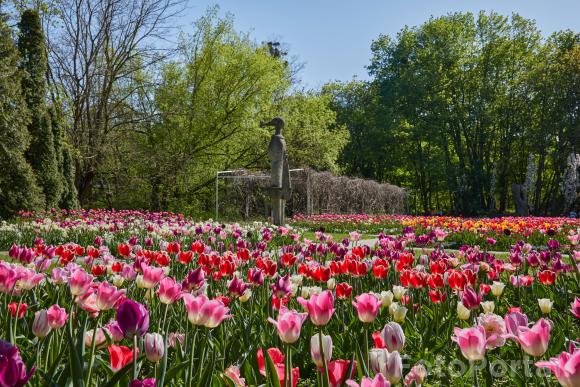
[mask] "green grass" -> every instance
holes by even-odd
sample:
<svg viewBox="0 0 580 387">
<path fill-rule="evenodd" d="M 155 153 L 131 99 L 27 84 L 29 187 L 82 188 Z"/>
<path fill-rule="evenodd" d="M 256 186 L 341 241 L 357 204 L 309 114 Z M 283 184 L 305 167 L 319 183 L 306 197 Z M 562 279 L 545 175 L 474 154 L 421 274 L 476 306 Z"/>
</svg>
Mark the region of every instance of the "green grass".
<svg viewBox="0 0 580 387">
<path fill-rule="evenodd" d="M 350 238 L 349 234 L 345 232 L 345 233 L 336 232 L 332 232 L 330 233 L 325 233 L 325 235 L 332 235 L 334 241 L 340 242 L 342 239 L 346 238 Z M 315 240 L 316 239 L 314 231 L 304 231 L 302 235 L 304 236 L 302 237 L 306 239 Z M 363 234 L 365 233 L 361 234 L 361 240 L 377 239 L 377 234 Z"/>
</svg>

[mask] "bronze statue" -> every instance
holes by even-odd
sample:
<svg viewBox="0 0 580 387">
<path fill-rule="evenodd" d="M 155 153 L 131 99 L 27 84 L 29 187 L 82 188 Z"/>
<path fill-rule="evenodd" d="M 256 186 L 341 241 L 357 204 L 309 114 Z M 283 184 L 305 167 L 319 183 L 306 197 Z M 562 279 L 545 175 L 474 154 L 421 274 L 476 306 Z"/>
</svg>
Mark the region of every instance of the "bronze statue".
<svg viewBox="0 0 580 387">
<path fill-rule="evenodd" d="M 272 211 L 272 223 L 279 226 L 285 224 L 285 202 L 291 198 L 292 191 L 289 170 L 288 157 L 286 149 L 286 144 L 282 132 L 284 125 L 284 121 L 279 117 L 274 117 L 271 121 L 260 123 L 260 127 L 271 126 L 275 126 L 275 133 L 271 138 L 268 148 L 268 154 L 271 160 L 271 189 Z"/>
</svg>

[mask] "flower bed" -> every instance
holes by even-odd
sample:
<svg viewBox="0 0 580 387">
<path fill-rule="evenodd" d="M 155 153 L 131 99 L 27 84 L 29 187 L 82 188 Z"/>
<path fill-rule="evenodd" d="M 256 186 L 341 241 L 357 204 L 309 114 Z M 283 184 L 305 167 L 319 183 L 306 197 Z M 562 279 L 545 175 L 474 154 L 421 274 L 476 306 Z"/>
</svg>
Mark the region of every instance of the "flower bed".
<svg viewBox="0 0 580 387">
<path fill-rule="evenodd" d="M 398 234 L 406 227 L 412 227 L 416 234 L 428 234 L 434 230 L 440 229 L 447 233 L 446 242 L 456 244 L 484 245 L 489 237 L 496 241 L 495 249 L 506 251 L 521 238 L 535 246 L 547 246 L 548 239 L 554 239 L 563 244 L 567 244 L 571 242 L 570 238 L 575 238 L 577 243 L 580 226 L 580 219 L 541 217 L 509 217 L 487 218 L 470 218 L 439 216 L 378 215 L 368 215 L 362 214 L 356 215 L 322 214 L 313 216 L 297 215 L 293 217 L 293 225 L 310 230 L 323 230 L 327 232 L 347 232 L 355 230 L 368 234 L 378 234 L 382 232 Z"/>
<path fill-rule="evenodd" d="M 316 240 L 304 240 L 292 229 L 256 224 L 246 227 L 191 221 L 177 215 L 99 211 L 43 220 L 37 215 L 20 220 L 17 226 L 19 241 L 10 247 L 8 259 L 0 262 L 0 385 L 22 385 L 29 379 L 30 385 L 139 386 L 169 385 L 216 386 L 298 385 L 307 386 L 470 385 L 577 385 L 580 377 L 580 350 L 576 349 L 580 335 L 579 251 L 574 244 L 565 247 L 555 239 L 547 239 L 545 248 L 535 248 L 524 240 L 515 242 L 506 261 L 488 252 L 489 244 L 461 246 L 455 253 L 441 247 L 453 233 L 438 224 L 426 240 L 409 228 L 395 236 L 380 235 L 375 246 L 361 245 L 356 232 L 343 241 L 334 241 L 328 234 L 318 233 Z M 427 244 L 435 248 L 427 255 L 410 248 Z"/>
</svg>

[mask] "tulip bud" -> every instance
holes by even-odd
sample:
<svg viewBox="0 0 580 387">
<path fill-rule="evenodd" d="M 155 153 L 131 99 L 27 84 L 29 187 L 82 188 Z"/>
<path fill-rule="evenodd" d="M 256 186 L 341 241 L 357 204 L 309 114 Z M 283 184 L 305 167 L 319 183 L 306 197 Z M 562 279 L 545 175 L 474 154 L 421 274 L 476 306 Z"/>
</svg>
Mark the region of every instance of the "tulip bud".
<svg viewBox="0 0 580 387">
<path fill-rule="evenodd" d="M 146 288 L 144 280 L 143 275 L 138 275 L 135 280 L 136 286 L 141 289 Z"/>
<path fill-rule="evenodd" d="M 320 339 L 319 337 L 320 333 L 319 333 L 311 337 L 310 345 L 312 361 L 318 366 L 316 367 L 323 368 L 322 355 L 320 348 Z M 332 357 L 332 353 L 333 345 L 331 336 L 326 335 L 322 335 L 322 344 L 324 355 L 324 360 L 328 363 Z"/>
<path fill-rule="evenodd" d="M 395 309 L 393 313 L 393 318 L 396 322 L 401 323 L 403 323 L 405 320 L 406 314 L 408 310 L 406 307 L 402 306 L 398 306 Z"/>
<path fill-rule="evenodd" d="M 486 302 L 482 302 L 481 305 L 483 309 L 484 313 L 489 313 L 489 314 L 493 313 L 494 309 L 495 309 L 495 305 L 493 301 L 484 301 Z"/>
<path fill-rule="evenodd" d="M 250 288 L 246 289 L 242 296 L 239 297 L 240 302 L 244 303 L 248 301 L 251 297 L 252 296 L 252 292 Z"/>
<path fill-rule="evenodd" d="M 501 282 L 494 281 L 491 287 L 491 291 L 494 296 L 496 297 L 500 297 L 502 294 L 505 287 L 505 284 Z"/>
<path fill-rule="evenodd" d="M 327 288 L 330 290 L 334 290 L 336 286 L 336 280 L 334 278 L 330 278 L 327 282 Z"/>
<path fill-rule="evenodd" d="M 389 305 L 389 313 L 392 317 L 393 316 L 395 311 L 398 307 L 399 306 L 397 302 L 394 302 Z"/>
<path fill-rule="evenodd" d="M 549 299 L 543 298 L 545 299 L 538 299 L 539 306 L 541 311 L 545 314 L 549 314 L 551 312 L 553 304 L 553 301 Z"/>
<path fill-rule="evenodd" d="M 299 275 L 292 275 L 290 278 L 290 282 L 298 286 L 302 284 L 303 280 L 303 276 L 298 274 Z"/>
<path fill-rule="evenodd" d="M 470 310 L 464 306 L 461 302 L 458 302 L 457 307 L 457 314 L 459 319 L 462 320 L 468 320 L 470 316 Z"/>
<path fill-rule="evenodd" d="M 119 275 L 115 275 L 112 280 L 113 284 L 118 287 L 121 287 L 124 282 L 124 278 L 123 277 Z"/>
<path fill-rule="evenodd" d="M 162 359 L 165 351 L 164 341 L 163 336 L 158 333 L 147 333 L 144 337 L 144 343 L 145 353 L 148 360 L 155 363 Z"/>
<path fill-rule="evenodd" d="M 394 298 L 398 301 L 400 301 L 404 295 L 406 293 L 407 289 L 401 286 L 393 286 L 393 290 Z"/>
<path fill-rule="evenodd" d="M 393 292 L 389 290 L 390 291 L 382 291 L 380 294 L 381 306 L 384 307 L 388 307 L 392 304 L 394 296 Z"/>
<path fill-rule="evenodd" d="M 48 319 L 47 310 L 43 309 L 36 312 L 34 320 L 32 326 L 32 331 L 35 336 L 42 339 L 48 335 L 52 329 L 49 323 Z"/>
<path fill-rule="evenodd" d="M 309 298 L 309 291 L 310 291 L 309 287 L 305 286 L 303 286 L 301 290 L 301 294 L 302 298 L 306 298 L 305 299 Z"/>
</svg>

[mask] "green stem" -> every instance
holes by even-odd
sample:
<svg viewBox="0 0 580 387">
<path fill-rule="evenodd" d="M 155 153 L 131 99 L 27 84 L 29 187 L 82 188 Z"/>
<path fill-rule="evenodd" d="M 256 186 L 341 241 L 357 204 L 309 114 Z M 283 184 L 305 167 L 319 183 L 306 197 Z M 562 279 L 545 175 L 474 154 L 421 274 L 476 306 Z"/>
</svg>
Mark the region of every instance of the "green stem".
<svg viewBox="0 0 580 387">
<path fill-rule="evenodd" d="M 138 375 L 137 368 L 137 339 L 138 341 L 137 335 L 134 335 L 133 340 L 133 380 L 137 379 Z"/>
<path fill-rule="evenodd" d="M 89 364 L 88 368 L 87 377 L 85 384 L 90 387 L 90 382 L 92 374 L 92 370 L 94 363 L 95 352 L 96 342 L 96 338 L 100 323 L 101 318 L 101 314 L 100 313 L 97 319 L 96 325 L 93 331 L 93 334 L 91 342 L 91 348 Z"/>
<path fill-rule="evenodd" d="M 324 352 L 323 346 L 322 327 L 320 327 L 319 334 L 318 333 L 319 339 L 319 349 L 321 353 L 321 357 L 323 365 L 323 374 L 322 378 L 323 386 L 325 387 L 330 386 L 329 376 L 328 373 L 328 369 Z"/>
</svg>

